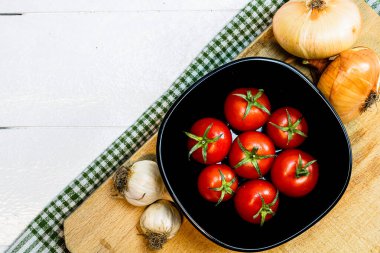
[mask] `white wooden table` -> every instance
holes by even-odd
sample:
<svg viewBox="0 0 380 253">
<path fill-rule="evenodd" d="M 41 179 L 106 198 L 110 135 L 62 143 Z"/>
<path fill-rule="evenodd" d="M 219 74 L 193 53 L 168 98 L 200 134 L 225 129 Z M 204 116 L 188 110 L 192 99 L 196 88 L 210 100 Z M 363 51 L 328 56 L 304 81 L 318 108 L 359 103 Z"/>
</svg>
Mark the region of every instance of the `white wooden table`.
<svg viewBox="0 0 380 253">
<path fill-rule="evenodd" d="M 46 205 L 99 154 L 146 110 L 148 106 L 162 94 L 198 53 L 235 14 L 246 4 L 249 0 L 163 0 L 123 0 L 107 1 L 95 0 L 35 1 L 1 0 L 0 13 L 19 13 L 23 15 L 0 15 L 0 205 L 0 252 L 4 251 Z"/>
</svg>

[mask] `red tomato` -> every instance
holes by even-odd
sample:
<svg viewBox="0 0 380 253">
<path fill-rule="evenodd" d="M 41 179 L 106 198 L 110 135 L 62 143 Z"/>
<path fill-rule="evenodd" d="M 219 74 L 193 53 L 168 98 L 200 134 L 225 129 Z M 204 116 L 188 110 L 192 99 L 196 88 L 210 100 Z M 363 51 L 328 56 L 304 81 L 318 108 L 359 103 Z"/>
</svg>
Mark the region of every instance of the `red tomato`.
<svg viewBox="0 0 380 253">
<path fill-rule="evenodd" d="M 211 202 L 217 202 L 217 206 L 221 202 L 230 199 L 236 190 L 238 186 L 238 181 L 236 177 L 235 172 L 229 167 L 225 165 L 221 164 L 214 164 L 216 165 L 211 165 L 202 170 L 198 178 L 198 189 L 203 198 Z"/>
<path fill-rule="evenodd" d="M 189 138 L 188 143 L 189 155 L 189 159 L 191 155 L 195 161 L 205 164 L 213 164 L 222 161 L 228 153 L 232 142 L 232 138 L 231 133 L 229 129 L 222 121 L 212 118 L 204 118 L 195 122 L 191 128 L 190 132 L 184 132 Z"/>
<path fill-rule="evenodd" d="M 230 93 L 227 97 L 225 101 L 224 108 L 224 112 L 227 120 L 233 128 L 241 131 L 254 130 L 258 129 L 266 123 L 269 118 L 271 107 L 270 103 L 267 97 L 262 89 L 259 90 L 254 88 L 239 88 Z"/>
<path fill-rule="evenodd" d="M 229 163 L 231 167 L 235 168 L 236 173 L 241 177 L 255 179 L 264 176 L 269 170 L 274 160 L 275 154 L 275 149 L 274 145 L 270 139 L 264 134 L 259 132 L 245 132 L 237 137 L 232 144 L 231 149 L 229 155 Z"/>
<path fill-rule="evenodd" d="M 276 158 L 271 171 L 271 178 L 274 185 L 284 194 L 291 197 L 301 197 L 306 195 L 312 191 L 316 185 L 319 175 L 319 167 L 315 159 L 310 155 L 300 150 L 294 149 L 290 149 L 282 152 Z"/>
<path fill-rule="evenodd" d="M 238 189 L 235 195 L 234 200 L 235 207 L 239 215 L 245 220 L 252 223 L 257 224 L 263 225 L 265 221 L 271 219 L 275 214 L 278 208 L 279 202 L 279 194 L 277 189 L 269 182 L 264 180 L 256 179 L 257 180 L 252 180 L 245 183 L 240 187 Z"/>
<path fill-rule="evenodd" d="M 266 129 L 266 131 L 269 136 L 274 142 L 277 147 L 285 149 L 286 148 L 293 148 L 298 146 L 303 143 L 308 133 L 308 126 L 306 121 L 302 116 L 301 112 L 294 108 L 290 107 L 284 107 L 277 110 L 270 116 Z"/>
</svg>

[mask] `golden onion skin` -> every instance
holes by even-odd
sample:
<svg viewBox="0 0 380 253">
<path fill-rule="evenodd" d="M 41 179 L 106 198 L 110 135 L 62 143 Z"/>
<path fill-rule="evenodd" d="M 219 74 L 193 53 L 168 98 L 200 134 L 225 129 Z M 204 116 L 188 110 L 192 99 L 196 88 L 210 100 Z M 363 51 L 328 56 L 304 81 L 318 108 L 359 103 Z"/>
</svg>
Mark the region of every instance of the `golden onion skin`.
<svg viewBox="0 0 380 253">
<path fill-rule="evenodd" d="M 317 87 L 330 102 L 337 112 L 344 123 L 346 123 L 357 117 L 363 112 L 377 99 L 378 95 L 380 72 L 380 59 L 374 51 L 368 48 L 362 47 L 357 47 L 343 52 L 332 62 L 327 67 L 321 76 L 318 83 Z"/>
<path fill-rule="evenodd" d="M 275 38 L 282 48 L 291 54 L 304 59 L 318 59 L 327 58 L 336 55 L 345 50 L 351 48 L 356 41 L 360 32 L 362 22 L 360 12 L 356 4 L 349 0 L 290 0 L 281 7 L 276 13 L 273 19 L 273 30 Z"/>
</svg>

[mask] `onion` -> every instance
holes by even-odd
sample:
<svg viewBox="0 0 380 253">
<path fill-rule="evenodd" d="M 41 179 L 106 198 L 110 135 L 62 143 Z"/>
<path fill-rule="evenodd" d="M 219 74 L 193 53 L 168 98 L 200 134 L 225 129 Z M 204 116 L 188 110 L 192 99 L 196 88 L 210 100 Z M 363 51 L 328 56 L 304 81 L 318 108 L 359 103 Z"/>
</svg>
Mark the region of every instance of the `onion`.
<svg viewBox="0 0 380 253">
<path fill-rule="evenodd" d="M 373 50 L 363 47 L 357 47 L 343 52 L 333 61 L 326 67 L 319 80 L 317 87 L 330 102 L 338 113 L 344 123 L 346 123 L 358 116 L 378 100 L 379 94 L 380 68 L 380 59 Z"/>
<path fill-rule="evenodd" d="M 274 35 L 278 43 L 289 53 L 305 59 L 318 59 L 330 57 L 350 48 L 354 44 L 358 37 L 361 26 L 361 17 L 358 7 L 350 0 L 290 0 L 281 7 L 276 13 L 273 19 L 273 29 Z"/>
</svg>

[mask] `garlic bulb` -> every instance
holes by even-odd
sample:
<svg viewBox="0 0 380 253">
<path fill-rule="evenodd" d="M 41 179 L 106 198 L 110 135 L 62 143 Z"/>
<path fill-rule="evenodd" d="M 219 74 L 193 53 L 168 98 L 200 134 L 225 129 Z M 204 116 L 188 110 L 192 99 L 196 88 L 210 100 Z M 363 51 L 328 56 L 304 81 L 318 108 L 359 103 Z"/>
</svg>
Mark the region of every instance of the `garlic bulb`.
<svg viewBox="0 0 380 253">
<path fill-rule="evenodd" d="M 361 27 L 361 16 L 358 8 L 354 2 L 350 0 L 290 0 L 281 7 L 276 13 L 273 19 L 273 32 L 276 39 L 280 46 L 293 55 L 306 59 L 318 59 L 330 57 L 350 48 L 354 44 L 358 37 Z"/>
<path fill-rule="evenodd" d="M 145 160 L 134 163 L 131 167 L 126 167 L 122 166 L 115 172 L 114 179 L 114 186 L 118 193 L 122 196 L 131 204 L 137 206 L 144 206 L 148 205 L 161 198 L 163 194 L 165 189 L 157 164 L 154 161 Z"/>
<path fill-rule="evenodd" d="M 161 249 L 164 243 L 169 239 L 175 236 L 179 229 L 182 223 L 182 216 L 178 210 L 175 206 L 173 202 L 166 200 L 160 200 L 148 206 L 141 216 L 139 225 L 142 233 L 148 241 L 148 245 L 150 249 L 156 250 Z"/>
</svg>

